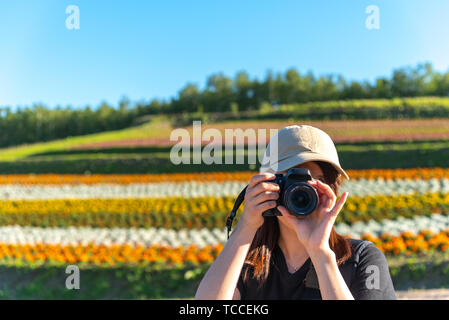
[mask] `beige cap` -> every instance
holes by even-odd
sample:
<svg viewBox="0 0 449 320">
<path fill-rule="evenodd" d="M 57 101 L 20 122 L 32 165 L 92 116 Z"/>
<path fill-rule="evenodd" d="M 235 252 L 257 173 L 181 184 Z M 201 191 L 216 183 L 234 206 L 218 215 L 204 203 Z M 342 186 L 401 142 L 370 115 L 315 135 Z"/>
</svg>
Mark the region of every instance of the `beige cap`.
<svg viewBox="0 0 449 320">
<path fill-rule="evenodd" d="M 333 142 L 329 135 L 323 131 L 310 125 L 291 125 L 280 130 L 271 138 L 264 155 L 260 170 L 260 173 L 268 172 L 275 173 L 284 171 L 308 161 L 322 161 L 327 162 L 334 166 L 348 181 L 349 177 L 341 167 L 338 156 L 337 151 Z M 269 153 L 273 154 L 272 158 Z"/>
</svg>

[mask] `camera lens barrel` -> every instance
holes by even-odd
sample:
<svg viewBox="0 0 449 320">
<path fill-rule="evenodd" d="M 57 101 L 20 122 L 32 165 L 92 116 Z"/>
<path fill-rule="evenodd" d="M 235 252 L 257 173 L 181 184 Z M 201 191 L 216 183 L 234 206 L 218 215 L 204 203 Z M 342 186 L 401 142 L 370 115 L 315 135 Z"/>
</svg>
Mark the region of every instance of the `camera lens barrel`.
<svg viewBox="0 0 449 320">
<path fill-rule="evenodd" d="M 309 170 L 305 168 L 290 168 L 285 176 L 277 173 L 273 182 L 279 185 L 280 189 L 279 193 L 281 197 L 276 201 L 278 206 L 279 205 L 285 206 L 291 214 L 298 216 L 306 216 L 312 213 L 316 208 L 319 201 L 319 197 L 316 189 L 306 182 L 313 179 Z M 266 217 L 282 215 L 277 208 L 271 208 L 262 213 L 262 216 L 266 216 Z"/>
<path fill-rule="evenodd" d="M 319 198 L 316 189 L 311 186 L 305 182 L 298 182 L 292 184 L 284 191 L 283 196 L 283 202 L 285 206 L 290 212 L 292 214 L 298 216 L 306 216 L 312 213 L 317 207 Z"/>
</svg>

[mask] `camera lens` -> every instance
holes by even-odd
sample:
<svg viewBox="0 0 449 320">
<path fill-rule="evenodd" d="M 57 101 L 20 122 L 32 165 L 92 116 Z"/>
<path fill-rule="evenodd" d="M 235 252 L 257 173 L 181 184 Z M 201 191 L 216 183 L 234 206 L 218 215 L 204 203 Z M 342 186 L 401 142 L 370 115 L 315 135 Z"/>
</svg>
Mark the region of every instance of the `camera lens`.
<svg viewBox="0 0 449 320">
<path fill-rule="evenodd" d="M 311 186 L 303 182 L 290 185 L 284 193 L 284 202 L 288 210 L 294 215 L 303 216 L 307 215 L 311 213 L 315 210 L 318 203 L 318 195 L 315 189 Z"/>
<path fill-rule="evenodd" d="M 308 205 L 310 201 L 309 197 L 308 197 L 307 193 L 300 191 L 292 197 L 292 202 L 295 207 L 302 208 L 306 208 Z"/>
</svg>

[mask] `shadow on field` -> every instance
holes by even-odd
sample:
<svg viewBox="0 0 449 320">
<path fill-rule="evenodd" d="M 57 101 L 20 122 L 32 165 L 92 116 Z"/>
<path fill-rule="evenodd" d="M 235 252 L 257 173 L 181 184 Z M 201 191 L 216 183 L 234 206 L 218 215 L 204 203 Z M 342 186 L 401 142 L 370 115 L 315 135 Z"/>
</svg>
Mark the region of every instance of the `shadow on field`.
<svg viewBox="0 0 449 320">
<path fill-rule="evenodd" d="M 224 152 L 222 152 L 222 164 L 173 164 L 170 159 L 170 147 L 135 147 L 133 148 L 118 148 L 49 152 L 37 154 L 21 160 L 0 162 L 0 171 L 4 174 L 23 174 L 30 173 L 81 174 L 86 173 L 97 174 L 128 173 L 132 174 L 157 173 L 177 173 L 210 172 L 255 171 L 259 169 L 259 164 L 236 164 L 235 149 L 232 164 L 225 164 Z M 431 167 L 449 167 L 449 142 L 421 141 L 419 142 L 385 143 L 356 143 L 348 145 L 337 145 L 340 161 L 344 169 L 385 169 Z M 247 150 L 245 152 L 244 162 L 248 163 Z"/>
</svg>

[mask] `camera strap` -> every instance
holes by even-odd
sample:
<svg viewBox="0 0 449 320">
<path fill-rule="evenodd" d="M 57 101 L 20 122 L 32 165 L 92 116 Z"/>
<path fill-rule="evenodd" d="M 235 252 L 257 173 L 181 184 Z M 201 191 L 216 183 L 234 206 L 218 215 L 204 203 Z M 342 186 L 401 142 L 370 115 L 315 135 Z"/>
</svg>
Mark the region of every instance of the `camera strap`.
<svg viewBox="0 0 449 320">
<path fill-rule="evenodd" d="M 227 239 L 229 239 L 229 235 L 232 227 L 232 223 L 241 204 L 244 200 L 244 199 L 246 192 L 248 186 L 246 186 L 240 193 L 237 198 L 235 202 L 232 210 L 226 222 L 227 230 Z"/>
</svg>

